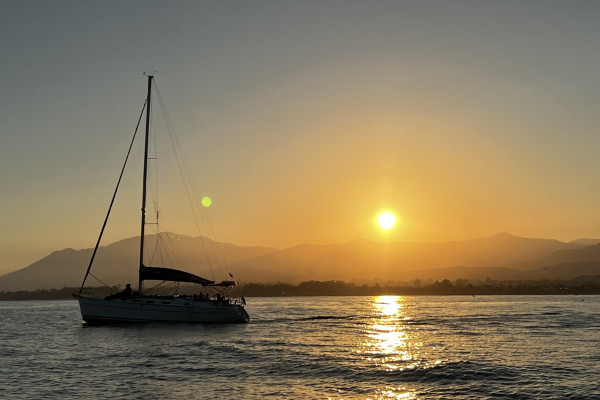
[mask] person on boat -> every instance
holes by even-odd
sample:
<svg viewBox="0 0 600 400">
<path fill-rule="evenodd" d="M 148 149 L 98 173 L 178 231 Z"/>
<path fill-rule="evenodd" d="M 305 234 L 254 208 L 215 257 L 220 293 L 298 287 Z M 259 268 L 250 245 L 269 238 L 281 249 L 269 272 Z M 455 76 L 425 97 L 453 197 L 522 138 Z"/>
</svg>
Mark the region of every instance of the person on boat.
<svg viewBox="0 0 600 400">
<path fill-rule="evenodd" d="M 126 284 L 126 288 L 121 292 L 121 298 L 131 298 L 133 295 L 133 291 L 130 284 L 128 284 L 130 283 Z"/>
<path fill-rule="evenodd" d="M 134 293 L 132 289 L 130 283 L 126 284 L 126 288 L 122 291 L 105 297 L 105 300 L 111 300 L 119 298 L 124 300 L 125 299 L 134 297 Z"/>
</svg>

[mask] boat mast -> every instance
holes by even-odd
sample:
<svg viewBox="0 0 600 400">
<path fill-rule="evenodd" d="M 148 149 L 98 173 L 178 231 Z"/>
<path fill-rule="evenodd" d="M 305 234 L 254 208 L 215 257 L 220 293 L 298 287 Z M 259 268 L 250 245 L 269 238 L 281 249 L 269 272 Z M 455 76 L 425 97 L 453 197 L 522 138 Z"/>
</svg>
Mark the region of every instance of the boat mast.
<svg viewBox="0 0 600 400">
<path fill-rule="evenodd" d="M 150 118 L 151 104 L 151 91 L 153 75 L 148 75 L 148 82 L 146 106 L 146 121 L 144 153 L 143 174 L 142 202 L 141 213 L 141 224 L 139 270 L 139 283 L 138 290 L 140 296 L 142 293 L 142 270 L 144 266 L 143 263 L 145 226 L 146 222 L 145 210 L 146 206 L 147 178 L 147 167 L 149 144 Z"/>
</svg>

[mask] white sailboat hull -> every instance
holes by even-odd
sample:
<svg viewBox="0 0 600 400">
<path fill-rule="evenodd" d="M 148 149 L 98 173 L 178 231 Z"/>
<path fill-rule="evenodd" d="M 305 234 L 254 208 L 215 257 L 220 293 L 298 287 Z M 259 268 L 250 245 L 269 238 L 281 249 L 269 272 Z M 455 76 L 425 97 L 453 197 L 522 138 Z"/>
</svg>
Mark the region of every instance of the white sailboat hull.
<svg viewBox="0 0 600 400">
<path fill-rule="evenodd" d="M 156 266 L 144 265 L 145 237 L 147 193 L 148 185 L 148 168 L 150 133 L 152 88 L 153 75 L 148 75 L 148 88 L 144 110 L 146 122 L 144 145 L 142 200 L 140 227 L 139 292 L 139 297 L 134 297 L 129 283 L 123 292 L 103 298 L 94 298 L 81 295 L 98 249 L 126 167 L 135 137 L 132 141 L 97 242 L 91 257 L 79 294 L 74 296 L 79 300 L 82 317 L 86 323 L 95 324 L 145 322 L 214 323 L 247 323 L 250 317 L 242 305 L 246 303 L 237 299 L 224 299 L 219 292 L 215 300 L 204 297 L 174 296 L 155 296 L 145 295 L 142 291 L 142 282 L 147 280 L 167 282 L 194 283 L 202 286 L 217 287 L 223 290 L 236 285 L 234 281 L 215 282 L 185 271 L 164 266 Z M 154 224 L 158 225 L 158 211 L 156 211 L 156 220 Z M 155 250 L 148 253 L 157 254 L 163 254 Z M 157 232 L 161 232 L 156 226 Z"/>
<path fill-rule="evenodd" d="M 94 324 L 150 322 L 179 323 L 245 323 L 249 322 L 249 316 L 243 306 L 238 304 L 230 304 L 223 302 L 194 300 L 190 298 L 173 297 L 173 298 L 146 296 L 140 298 L 114 299 L 110 300 L 80 296 L 76 296 L 79 302 L 83 320 L 87 323 Z"/>
</svg>

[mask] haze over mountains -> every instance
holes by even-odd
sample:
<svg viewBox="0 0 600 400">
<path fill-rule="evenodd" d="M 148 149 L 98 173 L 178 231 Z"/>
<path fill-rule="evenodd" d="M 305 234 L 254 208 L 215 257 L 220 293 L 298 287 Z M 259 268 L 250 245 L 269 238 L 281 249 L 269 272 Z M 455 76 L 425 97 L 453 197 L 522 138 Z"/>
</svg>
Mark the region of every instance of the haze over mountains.
<svg viewBox="0 0 600 400">
<path fill-rule="evenodd" d="M 228 269 L 239 283 L 262 282 L 276 282 L 297 283 L 309 280 L 340 280 L 359 283 L 391 283 L 410 282 L 416 279 L 425 280 L 459 279 L 484 280 L 574 279 L 581 276 L 600 275 L 600 239 L 581 239 L 566 243 L 555 240 L 517 237 L 506 233 L 500 233 L 490 237 L 458 242 L 430 243 L 407 242 L 381 243 L 360 239 L 345 243 L 329 245 L 304 244 L 285 249 L 239 246 L 227 243 L 217 243 L 205 238 L 162 233 L 160 239 L 169 252 L 155 253 L 152 266 L 176 266 L 210 279 L 221 280 L 229 277 L 219 275 L 217 266 L 222 259 L 227 261 Z M 0 291 L 47 289 L 81 285 L 93 249 L 65 249 L 52 253 L 27 267 L 0 277 Z M 92 271 L 95 277 L 109 285 L 137 282 L 137 271 L 139 238 L 133 237 L 99 248 Z M 90 276 L 88 285 L 99 286 L 99 281 Z M 166 256 L 177 253 L 176 258 Z"/>
</svg>

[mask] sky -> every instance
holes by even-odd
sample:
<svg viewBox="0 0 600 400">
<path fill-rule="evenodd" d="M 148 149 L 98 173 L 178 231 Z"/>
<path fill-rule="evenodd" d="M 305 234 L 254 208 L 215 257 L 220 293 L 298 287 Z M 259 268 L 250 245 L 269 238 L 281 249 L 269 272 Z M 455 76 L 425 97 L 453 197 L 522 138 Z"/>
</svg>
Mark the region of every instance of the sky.
<svg viewBox="0 0 600 400">
<path fill-rule="evenodd" d="M 303 243 L 332 244 L 363 238 L 380 241 L 444 241 L 473 239 L 501 232 L 566 241 L 584 237 L 600 238 L 600 162 L 597 156 L 600 145 L 600 1 L 427 1 L 339 0 L 317 1 L 158 1 L 0 0 L 0 185 L 0 274 L 20 269 L 55 250 L 94 246 L 147 90 L 145 72 L 153 73 L 200 193 L 214 199 L 208 213 L 217 241 L 283 248 Z M 117 208 L 104 238 L 105 244 L 139 234 L 139 187 L 133 173 L 125 177 L 121 208 Z M 385 232 L 376 225 L 376 216 L 383 210 L 396 214 L 397 225 Z M 197 234 L 176 211 L 168 230 L 191 235 Z M 181 199 L 185 195 L 167 183 L 168 199 Z"/>
</svg>

